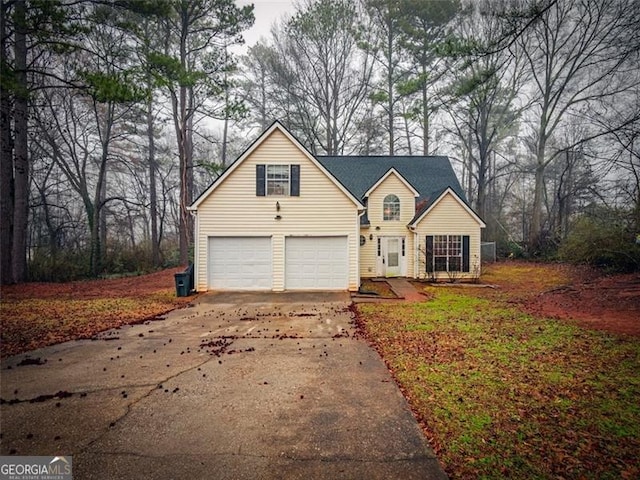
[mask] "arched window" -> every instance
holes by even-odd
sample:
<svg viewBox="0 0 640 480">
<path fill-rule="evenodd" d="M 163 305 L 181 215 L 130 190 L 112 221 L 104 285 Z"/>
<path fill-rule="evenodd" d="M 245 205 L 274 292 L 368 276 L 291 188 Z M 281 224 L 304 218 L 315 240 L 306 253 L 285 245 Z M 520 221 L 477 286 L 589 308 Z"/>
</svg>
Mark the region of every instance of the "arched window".
<svg viewBox="0 0 640 480">
<path fill-rule="evenodd" d="M 390 194 L 385 197 L 383 203 L 383 220 L 400 220 L 400 201 L 398 197 L 394 194 Z"/>
</svg>

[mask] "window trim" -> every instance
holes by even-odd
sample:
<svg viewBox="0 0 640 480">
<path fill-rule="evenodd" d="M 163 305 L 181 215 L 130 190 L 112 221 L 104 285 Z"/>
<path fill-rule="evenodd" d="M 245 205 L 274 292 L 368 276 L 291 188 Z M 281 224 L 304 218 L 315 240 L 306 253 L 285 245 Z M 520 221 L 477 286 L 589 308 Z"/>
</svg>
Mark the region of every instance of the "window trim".
<svg viewBox="0 0 640 480">
<path fill-rule="evenodd" d="M 397 195 L 393 194 L 389 194 L 384 197 L 382 206 L 383 212 L 383 221 L 400 221 L 401 209 L 401 204 L 400 199 Z M 388 207 L 391 213 L 387 214 L 387 209 Z"/>
<path fill-rule="evenodd" d="M 270 197 L 300 197 L 300 171 L 301 169 L 299 164 L 256 164 L 256 196 L 261 197 L 269 196 Z M 278 180 L 274 178 L 269 179 L 267 173 L 270 167 L 274 166 L 286 167 L 288 172 L 288 191 L 284 193 L 269 193 L 268 190 L 269 181 L 273 182 Z"/>
<path fill-rule="evenodd" d="M 439 272 L 462 272 L 462 235 L 456 234 L 446 234 L 444 235 L 434 235 L 433 246 L 433 257 L 434 271 Z M 438 269 L 437 264 L 442 262 L 444 260 L 445 269 Z M 440 262 L 436 262 L 438 258 Z"/>
<path fill-rule="evenodd" d="M 287 164 L 265 164 L 265 196 L 277 197 L 290 196 L 291 194 L 291 165 Z M 269 170 L 276 167 L 284 171 L 286 168 L 286 184 L 285 193 L 270 193 L 269 184 L 270 182 L 274 183 L 276 182 L 284 184 L 284 181 L 273 177 L 279 173 L 272 173 L 272 178 L 270 178 Z"/>
<path fill-rule="evenodd" d="M 470 236 L 462 234 L 435 234 L 426 236 L 426 269 L 427 273 L 445 273 L 449 272 L 464 273 L 469 273 L 469 256 Z M 439 268 L 442 264 L 444 258 L 444 263 L 445 269 Z M 436 259 L 440 259 L 439 263 Z"/>
</svg>

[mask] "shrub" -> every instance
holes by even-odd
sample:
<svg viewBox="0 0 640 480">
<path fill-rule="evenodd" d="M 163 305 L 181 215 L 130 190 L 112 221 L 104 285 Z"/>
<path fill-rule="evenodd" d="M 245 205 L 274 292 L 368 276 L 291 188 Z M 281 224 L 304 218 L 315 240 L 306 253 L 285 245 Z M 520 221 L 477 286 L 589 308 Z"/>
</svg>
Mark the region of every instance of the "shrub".
<svg viewBox="0 0 640 480">
<path fill-rule="evenodd" d="M 587 264 L 615 272 L 627 272 L 640 270 L 640 245 L 636 243 L 636 234 L 628 228 L 624 219 L 613 211 L 609 211 L 609 215 L 599 215 L 589 214 L 581 216 L 575 221 L 567 238 L 560 247 L 559 254 L 562 259 L 575 263 Z"/>
<path fill-rule="evenodd" d="M 31 257 L 28 264 L 29 281 L 54 282 L 66 282 L 88 277 L 88 254 L 85 252 L 75 252 L 68 249 L 62 249 L 52 256 L 48 248 L 34 248 L 31 253 Z"/>
</svg>

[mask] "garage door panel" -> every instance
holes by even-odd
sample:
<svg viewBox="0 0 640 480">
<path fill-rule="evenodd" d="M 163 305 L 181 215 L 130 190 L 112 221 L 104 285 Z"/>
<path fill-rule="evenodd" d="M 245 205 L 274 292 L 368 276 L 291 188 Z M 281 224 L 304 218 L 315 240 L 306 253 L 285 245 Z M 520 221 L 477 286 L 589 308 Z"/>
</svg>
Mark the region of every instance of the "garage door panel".
<svg viewBox="0 0 640 480">
<path fill-rule="evenodd" d="M 328 265 L 318 265 L 317 270 L 318 274 L 324 277 L 332 278 L 332 267 Z"/>
<path fill-rule="evenodd" d="M 239 290 L 272 289 L 272 264 L 271 237 L 209 237 L 209 287 L 214 289 L 229 290 Z"/>
<path fill-rule="evenodd" d="M 348 274 L 349 268 L 347 235 L 337 237 L 287 237 L 285 241 L 285 289 L 293 289 L 341 290 L 348 288 Z"/>
</svg>

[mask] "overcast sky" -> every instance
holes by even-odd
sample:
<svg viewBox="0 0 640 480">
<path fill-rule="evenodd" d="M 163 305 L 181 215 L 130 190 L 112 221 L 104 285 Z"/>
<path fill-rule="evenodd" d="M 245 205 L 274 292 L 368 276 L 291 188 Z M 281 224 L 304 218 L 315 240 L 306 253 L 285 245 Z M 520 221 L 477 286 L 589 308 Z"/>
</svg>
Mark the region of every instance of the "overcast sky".
<svg viewBox="0 0 640 480">
<path fill-rule="evenodd" d="M 272 23 L 283 16 L 288 16 L 292 14 L 294 10 L 294 0 L 236 0 L 238 5 L 254 4 L 254 8 L 255 22 L 253 27 L 242 33 L 247 46 L 252 46 L 259 40 L 261 36 L 268 37 Z"/>
</svg>

